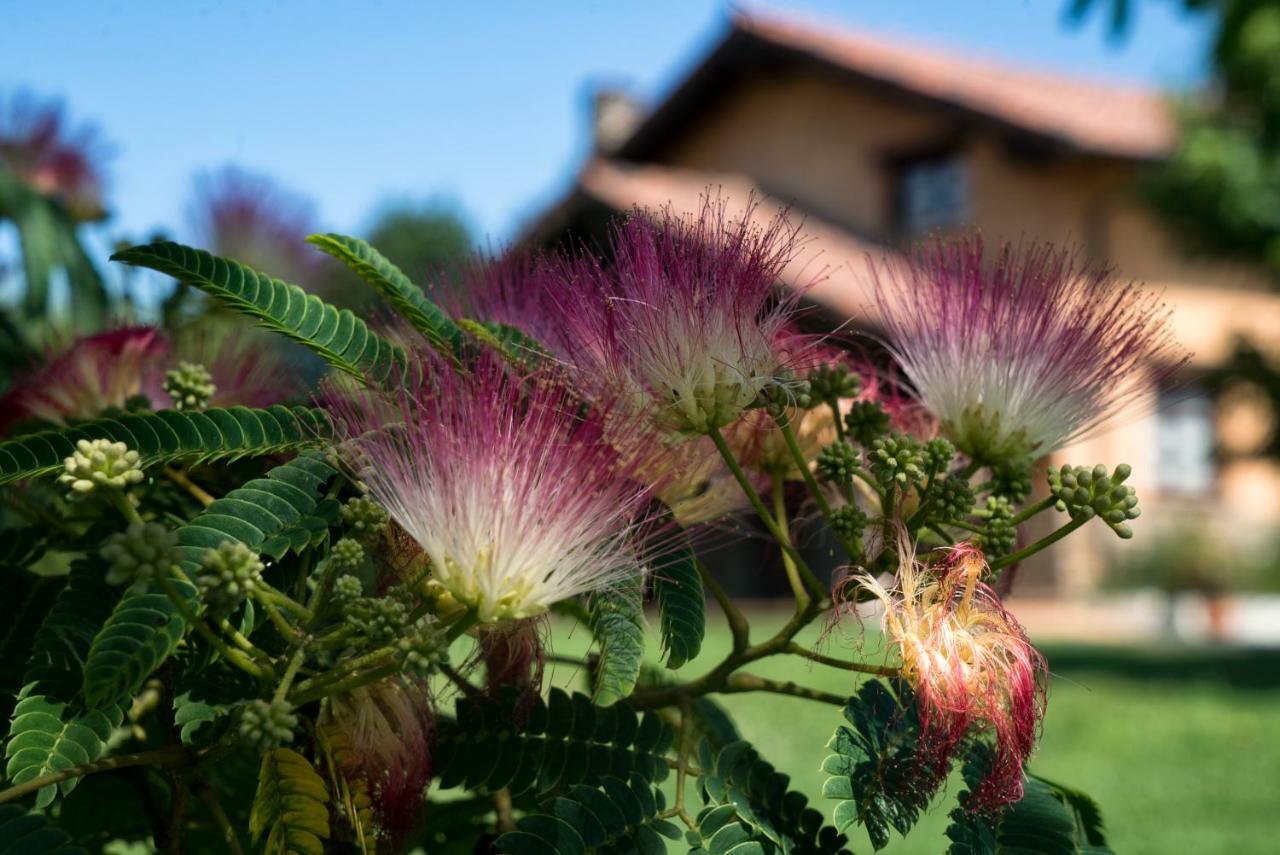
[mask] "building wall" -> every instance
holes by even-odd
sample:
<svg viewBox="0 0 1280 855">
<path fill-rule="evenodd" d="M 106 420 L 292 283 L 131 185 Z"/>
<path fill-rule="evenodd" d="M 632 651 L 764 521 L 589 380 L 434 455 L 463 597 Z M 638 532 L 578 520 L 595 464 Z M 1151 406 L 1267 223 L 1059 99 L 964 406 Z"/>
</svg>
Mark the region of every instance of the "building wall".
<svg viewBox="0 0 1280 855">
<path fill-rule="evenodd" d="M 1165 293 L 1178 339 L 1193 352 L 1192 368 L 1201 372 L 1221 363 L 1241 333 L 1280 356 L 1280 297 L 1273 283 L 1247 267 L 1191 260 L 1130 195 L 1136 167 L 1120 161 L 1029 151 L 926 105 L 886 95 L 814 70 L 797 69 L 753 78 L 725 94 L 666 153 L 669 165 L 747 175 L 766 191 L 855 234 L 895 242 L 891 157 L 944 144 L 958 145 L 969 170 L 972 221 L 990 241 L 1042 239 L 1076 244 L 1090 257 L 1115 264 L 1121 276 L 1143 281 Z M 1132 462 L 1144 514 L 1137 524 L 1139 536 L 1163 529 L 1198 525 L 1227 542 L 1241 542 L 1280 522 L 1280 467 L 1243 452 L 1222 461 L 1207 492 L 1191 496 L 1162 492 L 1155 482 L 1160 419 L 1140 414 L 1056 457 L 1073 463 Z M 1135 548 L 1099 524 L 1058 546 L 1050 558 L 1027 570 L 1026 577 L 1052 578 L 1058 590 L 1081 594 L 1093 589 L 1119 550 Z M 1216 414 L 1220 436 L 1264 433 L 1268 414 L 1252 400 L 1228 401 Z"/>
</svg>

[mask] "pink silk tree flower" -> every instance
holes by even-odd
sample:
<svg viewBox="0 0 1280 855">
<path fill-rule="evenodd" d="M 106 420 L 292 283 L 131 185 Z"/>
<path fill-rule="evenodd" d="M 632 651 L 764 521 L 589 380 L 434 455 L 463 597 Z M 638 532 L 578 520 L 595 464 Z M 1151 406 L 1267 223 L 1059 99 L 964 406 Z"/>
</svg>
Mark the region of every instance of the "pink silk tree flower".
<svg viewBox="0 0 1280 855">
<path fill-rule="evenodd" d="M 424 793 L 432 774 L 431 739 L 434 726 L 434 712 L 427 683 L 402 676 L 392 676 L 328 698 L 323 703 L 319 725 L 321 732 L 336 733 L 342 750 L 335 753 L 335 759 L 344 776 L 364 783 L 372 800 L 376 822 L 375 833 L 394 844 L 405 839 L 420 819 L 424 802 Z"/>
<path fill-rule="evenodd" d="M 126 327 L 80 338 L 59 352 L 51 352 L 38 367 L 18 379 L 0 401 L 0 428 L 28 421 L 44 421 L 59 425 L 98 417 L 107 408 L 124 406 L 129 397 L 143 395 L 155 406 L 166 406 L 169 399 L 163 390 L 163 378 L 170 347 L 162 333 L 154 327 Z"/>
<path fill-rule="evenodd" d="M 1022 250 L 1006 244 L 994 258 L 986 258 L 980 237 L 923 246 L 902 263 L 884 263 L 876 272 L 876 295 L 885 338 L 923 405 L 939 420 L 942 432 L 970 457 L 983 463 L 1023 454 L 1043 456 L 1095 430 L 1127 407 L 1150 404 L 1158 386 L 1187 360 L 1170 335 L 1168 310 L 1157 297 L 1134 284 L 1116 284 L 1109 269 L 1081 264 L 1073 253 L 1035 244 Z"/>
<path fill-rule="evenodd" d="M 609 402 L 596 402 L 587 408 L 559 383 L 516 377 L 498 355 L 485 356 L 465 375 L 430 354 L 422 355 L 423 383 L 400 393 L 392 406 L 369 405 L 368 393 L 345 393 L 329 386 L 330 409 L 350 433 L 344 451 L 374 497 L 423 550 L 430 561 L 432 579 L 486 623 L 541 615 L 554 603 L 585 592 L 605 590 L 645 572 L 637 538 L 647 529 L 652 490 L 635 479 L 643 460 L 621 454 L 606 435 Z"/>
<path fill-rule="evenodd" d="M 656 212 L 639 211 L 613 229 L 609 262 L 565 280 L 560 303 L 568 334 L 580 354 L 594 355 L 599 364 L 580 367 L 633 398 L 636 408 L 664 429 L 685 434 L 702 434 L 733 424 L 765 389 L 785 382 L 773 341 L 794 315 L 799 293 L 776 288 L 781 272 L 798 246 L 797 230 L 783 214 L 761 225 L 753 217 L 757 206 L 752 202 L 737 220 L 730 218 L 724 201 L 707 197 L 697 214 L 682 216 L 669 208 Z"/>
<path fill-rule="evenodd" d="M 1046 705 L 1046 662 L 1032 645 L 1018 621 L 1004 608 L 997 594 L 980 579 L 988 568 L 981 550 L 965 542 L 950 549 L 943 560 L 926 565 L 915 559 L 911 543 L 903 535 L 898 542 L 899 569 L 893 585 L 887 588 L 869 574 L 854 576 L 850 581 L 874 595 L 884 605 L 883 630 L 902 658 L 902 675 L 916 692 L 922 730 L 921 743 L 925 760 L 944 770 L 965 736 L 973 731 L 990 734 L 995 745 L 992 770 L 969 799 L 968 809 L 987 810 L 1021 799 L 1023 788 L 1022 765 L 1034 747 Z"/>
<path fill-rule="evenodd" d="M 103 147 L 96 130 L 89 126 L 71 128 L 60 104 L 55 101 L 41 101 L 27 93 L 20 93 L 0 101 L 0 169 L 6 169 L 37 192 L 60 201 L 75 220 L 97 220 L 104 217 L 102 160 Z"/>
</svg>

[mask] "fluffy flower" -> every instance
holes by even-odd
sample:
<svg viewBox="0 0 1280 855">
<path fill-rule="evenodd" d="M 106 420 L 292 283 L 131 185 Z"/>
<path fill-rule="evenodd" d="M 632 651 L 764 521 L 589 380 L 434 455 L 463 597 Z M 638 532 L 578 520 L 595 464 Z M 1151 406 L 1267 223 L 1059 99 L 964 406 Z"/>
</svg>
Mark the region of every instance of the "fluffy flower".
<svg viewBox="0 0 1280 855">
<path fill-rule="evenodd" d="M 0 166 L 40 193 L 58 199 L 76 220 L 97 220 L 106 215 L 103 206 L 102 146 L 95 129 L 88 126 L 70 128 L 61 105 L 53 101 L 40 101 L 25 92 L 0 101 Z"/>
<path fill-rule="evenodd" d="M 27 421 L 39 420 L 61 425 L 74 421 L 94 418 L 110 407 L 123 407 L 130 396 L 143 395 L 153 402 L 168 402 L 163 389 L 163 364 L 170 348 L 161 333 L 153 327 L 127 327 L 78 339 L 60 352 L 50 352 L 41 366 L 19 379 L 0 401 L 0 425 L 5 427 Z"/>
<path fill-rule="evenodd" d="M 315 287 L 324 283 L 327 268 L 323 256 L 305 243 L 306 236 L 318 231 L 310 202 L 281 187 L 268 177 L 233 167 L 226 167 L 218 171 L 202 175 L 196 184 L 194 197 L 188 208 L 188 216 L 199 245 L 218 255 L 225 256 L 289 282 Z"/>
<path fill-rule="evenodd" d="M 902 657 L 902 675 L 916 691 L 922 728 L 922 748 L 937 770 L 944 768 L 966 734 L 974 730 L 990 733 L 994 742 L 994 760 L 991 772 L 973 794 L 969 809 L 983 810 L 1018 801 L 1023 794 L 1022 765 L 1034 747 L 1045 706 L 1045 660 L 1031 644 L 1019 623 L 1004 607 L 995 592 L 980 579 L 988 567 L 982 552 L 967 543 L 953 547 L 941 561 L 928 565 L 916 561 L 912 544 L 903 537 L 898 540 L 899 568 L 893 587 L 887 588 L 868 573 L 853 577 L 855 583 L 878 598 L 884 606 L 883 629 Z"/>
<path fill-rule="evenodd" d="M 396 675 L 326 699 L 319 724 L 321 731 L 336 736 L 335 742 L 342 750 L 335 751 L 337 764 L 345 776 L 363 783 L 373 800 L 380 835 L 394 842 L 404 839 L 416 823 L 424 801 L 423 792 L 431 777 L 430 741 L 434 723 L 434 714 L 426 684 Z"/>
<path fill-rule="evenodd" d="M 588 379 L 598 378 L 623 391 L 660 427 L 687 434 L 704 434 L 734 423 L 764 390 L 783 381 L 784 369 L 774 348 L 775 338 L 794 314 L 798 293 L 779 293 L 775 283 L 797 247 L 797 231 L 783 215 L 761 227 L 753 221 L 754 203 L 737 220 L 729 219 L 724 201 L 706 198 L 698 214 L 682 217 L 669 208 L 656 212 L 640 212 L 614 228 L 609 265 L 578 271 L 565 281 L 561 304 L 568 334 L 577 347 L 576 358 Z M 599 365 L 583 364 L 583 354 L 598 358 Z"/>
<path fill-rule="evenodd" d="M 887 342 L 924 405 L 939 419 L 943 431 L 965 453 L 985 463 L 1022 454 L 1045 455 L 1092 431 L 1127 406 L 1149 403 L 1159 382 L 1178 368 L 1186 359 L 1173 342 L 1167 321 L 1169 313 L 1156 297 L 1133 284 L 1115 285 L 1110 269 L 1082 266 L 1071 252 L 1034 245 L 1022 250 L 1006 245 L 994 259 L 986 259 L 980 238 L 937 243 L 921 249 L 902 264 L 885 264 L 877 273 L 877 299 Z M 1155 376 L 1137 378 L 1146 369 Z"/>
<path fill-rule="evenodd" d="M 331 395 L 331 407 L 351 431 L 347 452 L 370 493 L 430 558 L 432 578 L 460 603 L 476 610 L 483 622 L 536 616 L 558 601 L 638 576 L 644 568 L 634 542 L 651 497 L 650 490 L 633 479 L 641 461 L 623 457 L 605 437 L 608 404 L 600 402 L 588 411 L 558 384 L 517 379 L 497 356 L 486 356 L 466 376 L 426 355 L 422 387 L 401 394 L 392 420 L 383 407 L 371 406 L 359 395 Z"/>
</svg>

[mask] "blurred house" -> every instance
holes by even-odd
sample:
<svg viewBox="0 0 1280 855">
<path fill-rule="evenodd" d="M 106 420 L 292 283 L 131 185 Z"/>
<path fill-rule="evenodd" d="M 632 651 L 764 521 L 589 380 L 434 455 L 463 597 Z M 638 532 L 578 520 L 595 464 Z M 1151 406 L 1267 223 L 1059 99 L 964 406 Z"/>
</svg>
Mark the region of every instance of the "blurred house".
<svg viewBox="0 0 1280 855">
<path fill-rule="evenodd" d="M 1161 408 L 1150 417 L 1138 417 L 1055 457 L 1074 463 L 1131 462 L 1144 513 L 1138 524 L 1139 540 L 1164 526 L 1198 526 L 1236 540 L 1263 531 L 1280 517 L 1280 469 L 1250 452 L 1267 433 L 1269 414 L 1245 398 L 1215 401 L 1197 391 L 1197 380 L 1229 356 L 1236 336 L 1247 336 L 1264 349 L 1280 350 L 1280 288 L 1254 269 L 1188 259 L 1134 197 L 1136 180 L 1172 148 L 1176 129 L 1169 107 L 1160 93 L 1011 66 L 841 29 L 831 24 L 757 16 L 734 16 L 727 33 L 661 104 L 644 113 L 617 92 L 602 93 L 596 100 L 596 154 L 582 169 L 571 192 L 527 226 L 525 239 L 550 245 L 570 236 L 591 241 L 601 236 L 608 216 L 636 205 L 692 209 L 707 187 L 718 187 L 736 203 L 753 191 L 764 199 L 763 217 L 787 203 L 804 216 L 811 241 L 782 284 L 806 287 L 820 322 L 833 326 L 852 318 L 854 326 L 873 330 L 876 324 L 867 275 L 867 255 L 882 256 L 925 234 L 980 228 L 989 242 L 1040 239 L 1077 244 L 1088 257 L 1115 264 L 1121 274 L 1163 290 L 1175 314 L 1176 335 L 1195 355 L 1177 389 L 1161 390 Z M 1117 549 L 1130 549 L 1099 524 L 1064 542 L 1024 571 L 1022 585 L 1078 594 L 1093 589 Z M 1037 521 L 1047 529 L 1059 524 L 1052 511 Z"/>
</svg>

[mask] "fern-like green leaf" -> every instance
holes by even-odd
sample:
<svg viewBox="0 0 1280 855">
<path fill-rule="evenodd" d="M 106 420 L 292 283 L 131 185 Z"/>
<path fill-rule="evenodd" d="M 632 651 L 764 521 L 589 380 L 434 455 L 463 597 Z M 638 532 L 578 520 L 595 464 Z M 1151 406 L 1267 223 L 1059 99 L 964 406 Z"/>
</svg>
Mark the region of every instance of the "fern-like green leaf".
<svg viewBox="0 0 1280 855">
<path fill-rule="evenodd" d="M 536 699 L 522 720 L 518 716 L 521 699 L 517 693 L 507 693 L 495 700 L 458 699 L 455 720 L 440 723 L 435 756 L 436 774 L 441 788 L 463 787 L 490 791 L 506 788 L 515 796 L 529 791 L 554 792 L 572 784 L 597 782 L 604 776 L 628 777 L 633 774 L 658 783 L 669 774 L 664 758 L 672 742 L 672 731 L 654 711 L 639 714 L 624 702 L 607 708 L 593 706 L 585 695 L 552 689 L 546 700 Z"/>
<path fill-rule="evenodd" d="M 700 651 L 705 631 L 705 596 L 696 558 L 691 548 L 686 543 L 683 548 L 654 571 L 654 593 L 659 607 L 660 625 L 663 647 L 667 655 L 666 667 L 676 670 L 694 659 Z"/>
<path fill-rule="evenodd" d="M 372 287 L 390 303 L 400 315 L 425 337 L 432 347 L 444 354 L 455 358 L 461 354 L 464 344 L 464 336 L 459 326 L 393 263 L 368 243 L 357 238 L 330 233 L 309 236 L 308 242 L 340 261 Z"/>
<path fill-rule="evenodd" d="M 788 790 L 789 778 L 762 759 L 757 751 L 746 741 L 735 742 L 717 750 L 704 740 L 698 748 L 703 775 L 699 779 L 704 800 L 709 807 L 733 807 L 735 819 L 749 833 L 743 837 L 740 832 L 726 832 L 734 847 L 755 841 L 767 853 L 781 852 L 796 855 L 848 855 L 846 836 L 830 826 L 824 825 L 822 814 L 809 806 L 807 798 L 799 792 Z"/>
<path fill-rule="evenodd" d="M 21 688 L 24 670 L 34 645 L 37 633 L 58 595 L 67 583 L 66 577 L 46 577 L 33 574 L 18 568 L 0 567 L 6 587 L 3 619 L 0 623 L 0 697 L 1 717 L 7 720 L 7 699 L 16 695 Z"/>
<path fill-rule="evenodd" d="M 597 786 L 573 785 L 564 796 L 553 798 L 546 813 L 529 814 L 518 820 L 516 830 L 503 835 L 495 843 L 496 850 L 511 855 L 588 855 L 592 853 L 632 852 L 659 855 L 668 851 L 664 839 L 679 840 L 681 835 L 677 826 L 658 816 L 665 808 L 665 796 L 641 775 L 632 775 L 626 780 L 612 776 L 603 777 Z"/>
<path fill-rule="evenodd" d="M 250 831 L 255 841 L 263 841 L 263 852 L 267 855 L 324 855 L 324 841 L 330 835 L 328 807 L 329 795 L 323 780 L 306 758 L 291 749 L 280 747 L 269 751 L 264 757 L 260 768 L 257 792 L 250 816 Z"/>
<path fill-rule="evenodd" d="M 337 472 L 325 462 L 322 454 L 313 451 L 302 453 L 293 460 L 272 469 L 264 477 L 251 480 L 212 503 L 177 532 L 179 562 L 188 575 L 194 577 L 205 551 L 229 540 L 243 542 L 252 549 L 272 555 L 277 547 L 273 540 L 283 534 L 292 542 L 287 533 L 309 517 L 328 512 L 320 507 L 319 496 L 324 486 Z"/>
<path fill-rule="evenodd" d="M 102 438 L 123 442 L 139 453 L 143 467 L 183 460 L 197 463 L 287 452 L 317 445 L 332 432 L 326 414 L 317 408 L 273 406 L 263 409 L 236 407 L 193 412 L 166 410 L 99 419 L 63 429 L 45 431 L 0 442 L 0 484 L 61 471 L 64 459 L 74 453 L 77 440 Z"/>
<path fill-rule="evenodd" d="M 72 845 L 73 841 L 68 833 L 51 825 L 47 818 L 37 813 L 29 813 L 19 805 L 0 805 L 0 855 L 88 855 L 83 848 Z"/>
<path fill-rule="evenodd" d="M 850 726 L 840 726 L 826 746 L 834 752 L 825 759 L 822 768 L 829 776 L 823 787 L 823 796 L 838 800 L 833 812 L 834 827 L 843 832 L 855 824 L 865 825 L 875 850 L 888 845 L 891 827 L 905 835 L 916 822 L 920 813 L 929 803 L 945 776 L 924 763 L 918 756 L 920 725 L 913 697 L 905 685 L 900 686 L 901 703 L 880 681 L 868 681 L 845 707 L 844 714 Z"/>
<path fill-rule="evenodd" d="M 458 324 L 478 340 L 501 353 L 511 364 L 518 366 L 532 366 L 549 357 L 550 353 L 547 348 L 531 336 L 514 326 L 497 322 L 481 322 L 466 318 L 458 320 Z"/>
<path fill-rule="evenodd" d="M 173 600 L 158 589 L 127 592 L 92 642 L 85 665 L 83 691 L 86 705 L 92 710 L 126 703 L 141 687 L 150 674 L 174 652 L 186 631 L 186 624 Z M 199 597 L 195 586 L 188 582 L 176 579 L 171 583 L 190 604 Z"/>
<path fill-rule="evenodd" d="M 637 578 L 591 596 L 589 604 L 592 633 L 599 646 L 599 656 L 596 668 L 592 701 L 599 706 L 609 706 L 630 695 L 638 680 L 643 659 L 645 639 L 643 604 L 643 581 Z"/>
<path fill-rule="evenodd" d="M 1089 796 L 1076 790 L 1058 785 L 1034 775 L 1027 775 L 1023 799 L 992 816 L 984 813 L 971 813 L 961 806 L 951 812 L 952 822 L 946 833 L 951 842 L 949 855 L 1025 855 L 1030 852 L 1048 855 L 1110 855 L 1098 806 Z M 964 779 L 971 792 L 986 775 L 991 763 L 991 749 L 986 745 L 978 742 L 971 751 L 963 769 Z M 960 799 L 963 806 L 967 793 L 961 793 Z"/>
<path fill-rule="evenodd" d="M 287 337 L 312 350 L 333 366 L 354 376 L 380 383 L 402 374 L 407 361 L 402 349 L 369 330 L 365 322 L 346 309 L 340 310 L 295 285 L 287 284 L 232 260 L 214 256 L 207 252 L 169 242 L 160 242 L 130 248 L 112 255 L 112 260 L 156 270 L 208 294 L 229 307 L 256 319 L 262 326 Z"/>
</svg>

